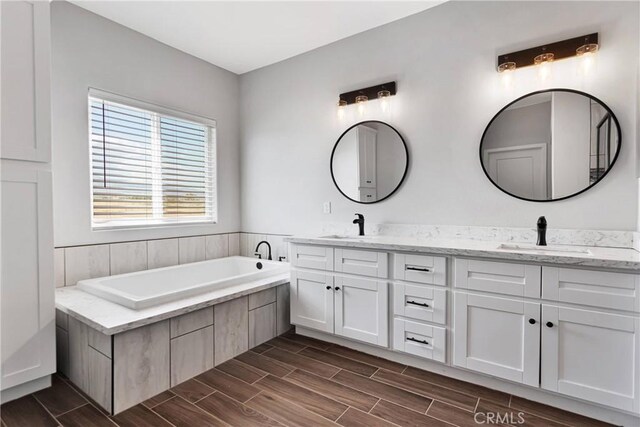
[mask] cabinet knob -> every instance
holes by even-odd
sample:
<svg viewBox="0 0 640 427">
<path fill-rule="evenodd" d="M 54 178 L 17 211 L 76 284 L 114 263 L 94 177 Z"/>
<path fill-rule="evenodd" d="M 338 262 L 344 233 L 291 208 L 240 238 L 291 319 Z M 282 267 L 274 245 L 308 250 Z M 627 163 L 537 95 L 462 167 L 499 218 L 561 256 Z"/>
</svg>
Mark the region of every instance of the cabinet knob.
<svg viewBox="0 0 640 427">
<path fill-rule="evenodd" d="M 332 287 L 328 285 L 327 287 L 326 285 L 326 289 L 328 290 L 331 290 L 332 288 Z"/>
<path fill-rule="evenodd" d="M 549 321 L 550 322 L 546 322 L 546 326 L 550 328 L 551 328 L 555 325 L 553 323 Z"/>
<path fill-rule="evenodd" d="M 530 318 L 529 321 L 529 323 L 533 325 L 534 324 L 536 323 L 536 320 L 532 318 Z"/>
<path fill-rule="evenodd" d="M 340 287 L 335 287 L 335 290 L 338 291 L 340 290 Z"/>
</svg>

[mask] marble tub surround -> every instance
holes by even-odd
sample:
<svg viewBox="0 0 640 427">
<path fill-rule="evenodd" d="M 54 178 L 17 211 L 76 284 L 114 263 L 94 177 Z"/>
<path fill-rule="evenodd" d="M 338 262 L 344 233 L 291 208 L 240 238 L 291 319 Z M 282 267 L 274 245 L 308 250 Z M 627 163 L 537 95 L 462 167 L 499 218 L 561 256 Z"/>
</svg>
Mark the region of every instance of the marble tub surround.
<svg viewBox="0 0 640 427">
<path fill-rule="evenodd" d="M 535 243 L 537 236 L 536 228 L 494 227 L 408 224 L 365 224 L 365 234 L 372 236 L 382 236 L 411 237 L 425 240 L 430 239 L 444 240 L 457 239 L 477 241 L 505 242 L 514 243 Z M 547 241 L 549 245 L 571 245 L 622 248 L 640 248 L 640 233 L 631 231 L 560 229 L 553 228 L 553 218 L 547 218 L 549 225 L 547 232 Z M 327 222 L 322 225 L 321 235 L 357 235 L 357 228 L 351 223 L 343 223 Z M 532 218 L 532 225 L 535 225 L 537 218 Z"/>
<path fill-rule="evenodd" d="M 287 273 L 255 281 L 232 286 L 227 288 L 204 293 L 198 295 L 140 310 L 133 310 L 82 291 L 75 286 L 65 287 L 56 290 L 56 309 L 88 325 L 92 328 L 106 335 L 112 335 L 160 321 L 264 290 L 277 287 L 289 283 L 289 274 Z"/>
<path fill-rule="evenodd" d="M 640 252 L 632 248 L 592 246 L 580 246 L 580 250 L 588 250 L 588 253 L 574 253 L 553 251 L 553 246 L 548 248 L 546 253 L 542 247 L 540 252 L 533 252 L 521 250 L 501 249 L 499 247 L 503 241 L 451 239 L 436 238 L 425 236 L 415 237 L 382 235 L 378 234 L 361 237 L 356 236 L 345 238 L 337 238 L 328 236 L 296 236 L 284 239 L 290 243 L 296 243 L 383 250 L 405 252 L 421 252 L 435 254 L 488 258 L 529 262 L 571 265 L 640 271 Z"/>
</svg>

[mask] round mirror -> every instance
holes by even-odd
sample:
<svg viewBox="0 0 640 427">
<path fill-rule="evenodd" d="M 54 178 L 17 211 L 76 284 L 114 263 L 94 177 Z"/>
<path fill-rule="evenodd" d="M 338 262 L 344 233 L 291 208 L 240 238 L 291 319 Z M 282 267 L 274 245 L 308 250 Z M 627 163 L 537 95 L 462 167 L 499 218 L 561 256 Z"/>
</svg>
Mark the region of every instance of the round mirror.
<svg viewBox="0 0 640 427">
<path fill-rule="evenodd" d="M 408 151 L 402 136 L 392 127 L 384 122 L 376 121 L 365 121 L 354 125 L 345 131 L 340 137 L 334 146 L 331 158 L 331 172 L 334 183 L 340 192 L 350 200 L 360 203 L 374 203 L 386 199 L 399 188 L 406 174 L 408 165 Z"/>
<path fill-rule="evenodd" d="M 553 89 L 531 93 L 513 101 L 496 114 L 485 130 L 480 146 L 480 158 L 485 174 L 498 188 L 512 196 L 529 201 L 554 201 L 568 198 L 587 190 L 601 180 L 613 166 L 620 150 L 621 134 L 619 123 L 612 111 L 598 99 L 586 93 L 567 89 Z"/>
</svg>

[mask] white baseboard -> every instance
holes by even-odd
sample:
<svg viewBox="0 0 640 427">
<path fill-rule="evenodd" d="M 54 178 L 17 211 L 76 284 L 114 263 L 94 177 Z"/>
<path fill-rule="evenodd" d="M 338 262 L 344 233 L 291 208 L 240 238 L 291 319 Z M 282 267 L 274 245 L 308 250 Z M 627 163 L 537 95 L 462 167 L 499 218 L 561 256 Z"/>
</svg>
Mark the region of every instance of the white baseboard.
<svg viewBox="0 0 640 427">
<path fill-rule="evenodd" d="M 640 426 L 640 416 L 620 411 L 594 404 L 570 398 L 560 394 L 515 383 L 444 364 L 393 351 L 387 348 L 379 347 L 346 339 L 338 336 L 296 326 L 296 333 L 306 336 L 337 344 L 393 361 L 446 376 L 480 385 L 551 406 L 617 425 L 632 427 Z"/>
<path fill-rule="evenodd" d="M 2 404 L 49 387 L 51 386 L 51 374 L 16 386 L 0 391 L 0 404 Z"/>
</svg>

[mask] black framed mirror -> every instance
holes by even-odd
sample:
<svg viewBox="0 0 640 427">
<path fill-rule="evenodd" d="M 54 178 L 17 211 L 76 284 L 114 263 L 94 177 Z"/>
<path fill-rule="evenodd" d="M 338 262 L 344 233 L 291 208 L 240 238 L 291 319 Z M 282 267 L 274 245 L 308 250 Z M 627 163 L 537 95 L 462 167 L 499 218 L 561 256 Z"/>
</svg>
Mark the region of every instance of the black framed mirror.
<svg viewBox="0 0 640 427">
<path fill-rule="evenodd" d="M 621 149 L 621 129 L 616 117 L 608 106 L 592 95 L 571 89 L 549 89 L 524 95 L 502 108 L 491 120 L 484 131 L 480 145 L 480 160 L 485 174 L 494 185 L 507 194 L 523 200 L 541 202 L 558 201 L 578 195 L 599 183 L 613 167 Z"/>
<path fill-rule="evenodd" d="M 407 173 L 409 156 L 407 147 L 403 138 L 396 129 L 384 122 L 371 120 L 355 124 L 342 133 L 335 144 L 331 156 L 330 166 L 332 179 L 340 193 L 354 202 L 366 204 L 379 202 L 386 199 L 396 192 L 404 180 Z"/>
</svg>

